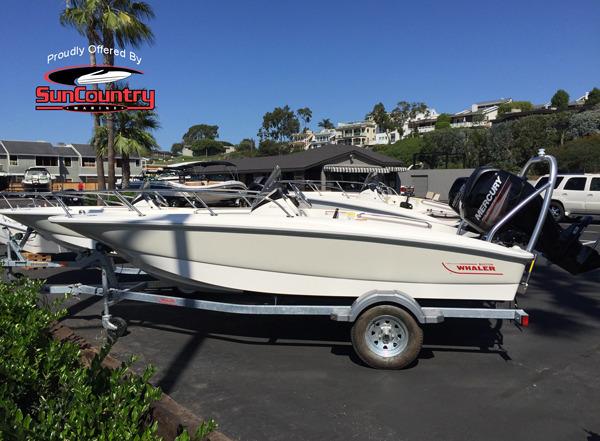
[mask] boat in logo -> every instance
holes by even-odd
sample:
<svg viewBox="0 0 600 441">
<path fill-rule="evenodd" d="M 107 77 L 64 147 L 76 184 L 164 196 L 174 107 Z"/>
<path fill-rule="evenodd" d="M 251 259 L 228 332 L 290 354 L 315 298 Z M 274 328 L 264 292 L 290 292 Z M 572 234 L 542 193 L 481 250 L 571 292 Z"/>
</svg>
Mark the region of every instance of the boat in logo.
<svg viewBox="0 0 600 441">
<path fill-rule="evenodd" d="M 87 65 L 62 68 L 48 72 L 45 76 L 46 81 L 66 86 L 74 86 L 73 89 L 54 89 L 48 86 L 36 86 L 36 110 L 64 110 L 78 112 L 103 113 L 130 110 L 151 110 L 155 108 L 155 91 L 146 89 L 131 89 L 127 87 L 120 89 L 88 89 L 88 85 L 103 84 L 108 84 L 128 78 L 134 75 L 142 75 L 141 71 L 125 67 L 111 66 L 95 66 Z"/>
</svg>

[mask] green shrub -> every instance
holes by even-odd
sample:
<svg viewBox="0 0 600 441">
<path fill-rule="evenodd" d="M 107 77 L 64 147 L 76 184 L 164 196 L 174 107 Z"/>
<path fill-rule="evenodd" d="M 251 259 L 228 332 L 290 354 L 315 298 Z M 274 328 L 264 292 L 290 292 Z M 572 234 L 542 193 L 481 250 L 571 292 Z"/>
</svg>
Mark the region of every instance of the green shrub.
<svg viewBox="0 0 600 441">
<path fill-rule="evenodd" d="M 392 144 L 386 145 L 376 146 L 374 150 L 383 154 L 400 160 L 404 166 L 410 166 L 413 162 L 413 155 L 416 153 L 420 153 L 423 145 L 423 139 L 419 137 L 411 137 L 409 138 L 402 139 Z"/>
<path fill-rule="evenodd" d="M 46 307 L 38 307 L 39 282 L 26 281 L 19 284 L 0 284 L 0 394 L 0 439 L 13 440 L 94 440 L 98 439 L 131 440 L 156 440 L 156 423 L 148 424 L 150 404 L 161 397 L 161 391 L 147 383 L 153 371 L 148 367 L 142 376 L 130 375 L 131 360 L 114 371 L 100 365 L 110 348 L 105 346 L 98 356 L 94 358 L 89 369 L 81 365 L 79 348 L 74 344 L 57 342 L 48 331 L 50 325 L 64 315 L 64 310 L 53 311 Z"/>
<path fill-rule="evenodd" d="M 562 146 L 549 149 L 548 153 L 556 157 L 559 167 L 562 172 L 576 172 L 595 173 L 600 172 L 600 135 L 593 135 L 573 140 L 566 143 Z"/>
</svg>

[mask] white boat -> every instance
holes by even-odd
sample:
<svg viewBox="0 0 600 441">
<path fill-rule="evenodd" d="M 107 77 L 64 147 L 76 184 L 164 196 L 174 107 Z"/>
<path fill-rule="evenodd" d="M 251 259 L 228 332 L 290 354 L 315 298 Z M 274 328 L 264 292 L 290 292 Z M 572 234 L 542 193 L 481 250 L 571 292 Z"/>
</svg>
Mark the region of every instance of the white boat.
<svg viewBox="0 0 600 441">
<path fill-rule="evenodd" d="M 77 232 L 65 226 L 50 222 L 49 218 L 53 216 L 70 215 L 91 215 L 95 216 L 109 212 L 125 216 L 129 214 L 136 216 L 140 213 L 150 214 L 157 211 L 163 214 L 170 212 L 193 212 L 197 208 L 189 207 L 185 208 L 165 207 L 160 207 L 152 202 L 145 200 L 140 200 L 128 206 L 109 206 L 105 205 L 97 206 L 39 206 L 17 207 L 9 209 L 0 209 L 0 215 L 13 225 L 20 225 L 25 231 L 28 227 L 36 232 L 35 237 L 43 238 L 48 243 L 59 247 L 63 251 L 81 251 L 95 249 L 96 241 Z M 236 208 L 222 209 L 223 210 L 244 210 L 247 214 L 250 209 Z"/>
<path fill-rule="evenodd" d="M 307 200 L 316 208 L 323 208 L 336 207 L 348 209 L 361 210 L 404 217 L 422 219 L 432 221 L 432 217 L 438 222 L 455 225 L 460 221 L 460 216 L 450 205 L 437 201 L 409 196 L 399 194 L 389 187 L 375 180 L 375 176 L 371 175 L 362 183 L 360 191 L 345 191 L 341 182 L 328 183 L 322 188 L 317 181 L 288 181 L 291 185 L 307 187 L 312 191 L 303 191 Z"/>
<path fill-rule="evenodd" d="M 236 196 L 231 192 L 211 192 L 214 190 L 243 191 L 247 189 L 246 185 L 237 179 L 237 174 L 235 170 L 235 164 L 225 161 L 190 161 L 165 166 L 161 172 L 149 179 L 138 180 L 130 182 L 130 188 L 135 189 L 162 190 L 181 190 L 181 193 L 176 193 L 167 197 L 170 203 L 175 206 L 184 204 L 181 198 L 185 196 L 187 191 L 204 190 L 209 190 L 210 192 L 204 194 L 203 201 L 208 204 L 211 205 L 229 201 Z M 224 166 L 230 169 L 230 179 L 222 181 L 211 181 L 202 176 L 202 172 L 193 172 L 198 169 L 201 170 L 212 166 Z"/>
<path fill-rule="evenodd" d="M 69 251 L 55 242 L 47 239 L 36 232 L 32 232 L 24 243 L 20 248 L 23 251 L 38 254 L 56 254 Z M 3 215 L 0 215 L 0 244 L 7 246 L 8 241 L 17 237 L 24 237 L 27 232 L 27 226 Z M 20 239 L 16 241 L 20 244 Z"/>
<path fill-rule="evenodd" d="M 46 168 L 40 167 L 31 167 L 26 170 L 22 181 L 23 189 L 26 191 L 47 191 L 50 189 L 52 182 L 52 176 Z"/>
<path fill-rule="evenodd" d="M 534 248 L 540 236 L 541 250 L 562 267 L 574 272 L 600 267 L 600 259 L 594 250 L 586 249 L 576 240 L 579 230 L 566 234 L 557 225 L 547 224 L 545 203 L 520 177 L 494 169 L 484 168 L 474 173 L 462 193 L 461 206 L 464 221 L 482 234 L 481 238 L 469 237 L 446 225 L 401 217 L 334 209 L 305 209 L 259 198 L 250 212 L 233 209 L 219 214 L 209 210 L 144 213 L 108 211 L 97 214 L 51 217 L 49 221 L 108 245 L 137 267 L 157 277 L 188 286 L 213 286 L 235 290 L 291 295 L 357 297 L 371 290 L 394 290 L 416 299 L 513 301 L 525 269 L 534 259 Z M 515 244 L 513 229 L 526 238 L 527 246 Z M 513 211 L 527 203 L 535 207 L 519 216 Z M 273 195 L 277 190 L 270 191 L 270 178 L 261 196 Z M 588 255 L 580 263 L 581 252 Z"/>
<path fill-rule="evenodd" d="M 207 213 L 154 214 L 145 216 L 121 215 L 114 212 L 96 216 L 53 217 L 49 220 L 108 245 L 137 267 L 151 274 L 185 285 L 207 284 L 231 289 L 279 294 L 354 297 L 371 290 L 399 290 L 415 298 L 467 298 L 483 300 L 509 300 L 513 298 L 525 266 L 534 256 L 520 248 L 510 248 L 437 230 L 435 226 L 400 219 L 369 214 L 341 215 L 333 219 L 334 210 L 321 210 L 321 215 L 301 216 L 288 217 L 276 207 L 266 206 L 261 209 L 271 213 L 234 213 L 212 216 Z M 459 265 L 468 265 L 477 270 L 461 270 Z"/>
<path fill-rule="evenodd" d="M 432 204 L 428 201 L 420 199 L 411 199 L 411 209 L 400 205 L 406 198 L 398 195 L 392 196 L 381 195 L 375 190 L 368 189 L 360 192 L 314 191 L 303 192 L 308 202 L 315 208 L 338 208 L 350 210 L 356 210 L 422 220 L 451 225 L 457 225 L 461 218 L 449 205 L 438 203 Z"/>
</svg>

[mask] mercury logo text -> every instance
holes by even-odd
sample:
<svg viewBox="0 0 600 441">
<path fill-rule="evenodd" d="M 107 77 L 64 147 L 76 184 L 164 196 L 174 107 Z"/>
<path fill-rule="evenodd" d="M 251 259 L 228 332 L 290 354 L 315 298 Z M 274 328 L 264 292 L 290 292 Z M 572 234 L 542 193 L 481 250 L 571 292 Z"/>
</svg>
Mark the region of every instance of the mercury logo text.
<svg viewBox="0 0 600 441">
<path fill-rule="evenodd" d="M 498 176 L 495 181 L 475 215 L 475 217 L 479 222 L 484 215 L 502 183 L 502 179 Z"/>
</svg>

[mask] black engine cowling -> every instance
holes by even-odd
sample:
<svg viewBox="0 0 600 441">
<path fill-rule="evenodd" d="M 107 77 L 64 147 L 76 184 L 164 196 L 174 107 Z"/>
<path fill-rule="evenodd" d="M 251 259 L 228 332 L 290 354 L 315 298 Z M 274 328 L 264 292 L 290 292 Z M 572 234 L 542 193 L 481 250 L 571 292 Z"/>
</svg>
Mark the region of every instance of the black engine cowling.
<svg viewBox="0 0 600 441">
<path fill-rule="evenodd" d="M 455 198 L 453 206 L 459 205 L 460 217 L 481 234 L 487 234 L 493 226 L 521 202 L 536 190 L 526 179 L 505 171 L 490 167 L 479 167 L 462 185 Z M 535 248 L 546 256 L 549 260 L 573 274 L 584 272 L 600 267 L 600 256 L 593 248 L 582 245 L 579 240 L 582 231 L 589 223 L 591 219 L 585 218 L 578 224 L 573 225 L 566 229 L 557 224 L 551 216 L 547 215 Z M 527 243 L 531 237 L 543 206 L 543 197 L 537 196 L 514 216 L 499 231 L 497 237 L 504 242 L 513 242 Z"/>
</svg>

